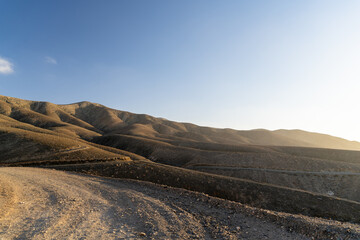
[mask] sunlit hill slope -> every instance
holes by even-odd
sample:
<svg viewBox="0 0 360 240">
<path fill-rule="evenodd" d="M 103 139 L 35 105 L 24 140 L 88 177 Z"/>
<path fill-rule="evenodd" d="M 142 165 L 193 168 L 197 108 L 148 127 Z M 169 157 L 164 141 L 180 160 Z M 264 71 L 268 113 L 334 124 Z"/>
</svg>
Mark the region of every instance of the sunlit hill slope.
<svg viewBox="0 0 360 240">
<path fill-rule="evenodd" d="M 14 166 L 50 166 L 59 169 L 83 172 L 102 176 L 138 179 L 206 193 L 215 196 L 237 201 L 257 207 L 279 211 L 346 220 L 356 221 L 356 213 L 360 208 L 360 192 L 356 186 L 360 183 L 360 150 L 360 143 L 327 135 L 296 130 L 280 130 L 276 131 L 260 130 L 244 131 L 203 127 L 188 123 L 180 123 L 143 114 L 138 114 L 112 109 L 96 103 L 82 102 L 66 105 L 24 100 L 0 95 L 0 164 Z"/>
<path fill-rule="evenodd" d="M 52 132 L 76 138 L 90 140 L 96 137 L 113 134 L 117 134 L 137 136 L 158 140 L 170 140 L 215 143 L 238 145 L 242 144 L 253 145 L 294 146 L 309 147 L 360 150 L 360 143 L 347 140 L 323 134 L 314 133 L 297 130 L 279 130 L 275 131 L 259 130 L 242 131 L 230 129 L 221 129 L 206 127 L 202 127 L 188 123 L 180 123 L 166 120 L 162 118 L 157 118 L 143 114 L 137 114 L 111 109 L 96 103 L 83 102 L 66 105 L 58 105 L 46 102 L 28 101 L 4 96 L 0 96 L 0 114 L 3 128 L 12 124 L 22 124 L 22 130 L 26 129 L 31 131 L 45 133 L 42 129 L 50 130 Z M 36 127 L 31 129 L 29 125 Z M 25 126 L 23 123 L 30 124 Z"/>
</svg>

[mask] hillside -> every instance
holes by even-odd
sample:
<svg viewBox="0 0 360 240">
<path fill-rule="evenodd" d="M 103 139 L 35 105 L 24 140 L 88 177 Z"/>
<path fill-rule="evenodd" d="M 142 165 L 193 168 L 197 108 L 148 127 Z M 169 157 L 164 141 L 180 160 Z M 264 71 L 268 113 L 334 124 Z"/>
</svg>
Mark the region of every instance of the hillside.
<svg viewBox="0 0 360 240">
<path fill-rule="evenodd" d="M 274 131 L 264 130 L 254 130 L 242 131 L 231 129 L 223 129 L 203 127 L 188 123 L 180 123 L 143 114 L 137 114 L 108 108 L 99 104 L 87 102 L 82 102 L 65 105 L 58 105 L 46 102 L 28 101 L 4 96 L 0 96 L 0 114 L 6 116 L 23 123 L 27 123 L 34 126 L 71 136 L 89 140 L 95 137 L 106 135 L 117 134 L 136 136 L 163 141 L 163 140 L 184 141 L 241 145 L 241 144 L 252 145 L 291 146 L 305 147 L 326 148 L 356 150 L 360 150 L 360 143 L 328 135 L 297 130 L 278 130 Z"/>
<path fill-rule="evenodd" d="M 52 114 L 46 114 L 47 109 L 51 108 L 52 104 L 44 104 L 48 107 L 38 109 L 35 102 L 24 101 L 14 98 L 12 103 L 6 102 L 8 98 L 0 98 L 5 101 L 0 101 L 0 159 L 1 163 L 37 162 L 54 160 L 53 161 L 63 160 L 76 161 L 104 159 L 120 159 L 128 161 L 132 158 L 135 159 L 143 159 L 141 156 L 117 149 L 112 148 L 99 145 L 84 140 L 96 136 L 100 136 L 100 134 L 87 129 L 63 122 Z M 39 112 L 31 110 L 36 108 Z M 45 113 L 39 113 L 44 109 Z"/>
<path fill-rule="evenodd" d="M 84 102 L 65 105 L 58 105 L 46 102 L 38 102 L 0 96 L 0 164 L 4 166 L 37 166 L 84 173 L 106 177 L 136 179 L 205 193 L 213 196 L 244 203 L 250 206 L 288 213 L 336 219 L 342 221 L 358 222 L 357 213 L 360 205 L 360 193 L 356 187 L 360 181 L 360 143 L 327 135 L 296 130 L 279 130 L 275 131 L 261 130 L 241 131 L 230 129 L 221 129 L 197 126 L 189 123 L 179 123 L 143 114 L 137 114 L 111 109 L 96 103 Z"/>
</svg>

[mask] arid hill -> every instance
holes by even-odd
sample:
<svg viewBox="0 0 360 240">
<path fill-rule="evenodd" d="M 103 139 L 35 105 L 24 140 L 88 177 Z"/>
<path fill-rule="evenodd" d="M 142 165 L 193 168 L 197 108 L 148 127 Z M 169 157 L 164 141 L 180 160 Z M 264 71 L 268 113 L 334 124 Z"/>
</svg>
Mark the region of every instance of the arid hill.
<svg viewBox="0 0 360 240">
<path fill-rule="evenodd" d="M 360 182 L 360 150 L 360 143 L 327 135 L 296 130 L 279 130 L 275 131 L 261 130 L 240 131 L 231 129 L 222 129 L 203 127 L 188 123 L 179 123 L 143 114 L 137 114 L 111 109 L 96 103 L 84 102 L 64 105 L 24 100 L 0 95 L 0 164 L 4 166 L 36 166 L 53 168 L 115 178 L 132 178 L 205 193 L 210 195 L 244 203 L 250 206 L 284 212 L 349 221 L 358 222 L 357 213 L 360 209 L 360 192 L 357 187 Z"/>
<path fill-rule="evenodd" d="M 37 107 L 37 103 L 13 98 L 1 97 L 0 104 L 0 159 L 1 163 L 11 163 L 39 161 L 62 160 L 67 160 L 71 161 L 78 160 L 117 159 L 129 160 L 130 158 L 137 159 L 143 159 L 143 157 L 124 151 L 96 144 L 86 141 L 95 136 L 100 136 L 100 134 L 69 123 L 63 122 L 61 118 L 68 117 L 76 122 L 77 120 L 69 115 L 60 113 L 56 116 L 52 113 L 52 109 L 56 108 L 56 105 L 47 103 L 42 107 Z"/>
<path fill-rule="evenodd" d="M 202 127 L 188 123 L 180 123 L 150 116 L 143 114 L 137 114 L 108 108 L 99 104 L 87 102 L 82 102 L 65 105 L 58 105 L 46 102 L 28 101 L 4 96 L 0 96 L 0 113 L 20 122 L 27 123 L 42 128 L 48 129 L 52 131 L 88 140 L 98 136 L 113 134 L 119 134 L 137 136 L 159 140 L 170 140 L 215 143 L 238 145 L 242 144 L 253 145 L 290 146 L 355 150 L 360 150 L 360 143 L 328 135 L 297 130 L 282 130 L 270 131 L 262 129 L 256 130 L 241 131 L 232 129 L 222 129 L 206 127 Z"/>
</svg>

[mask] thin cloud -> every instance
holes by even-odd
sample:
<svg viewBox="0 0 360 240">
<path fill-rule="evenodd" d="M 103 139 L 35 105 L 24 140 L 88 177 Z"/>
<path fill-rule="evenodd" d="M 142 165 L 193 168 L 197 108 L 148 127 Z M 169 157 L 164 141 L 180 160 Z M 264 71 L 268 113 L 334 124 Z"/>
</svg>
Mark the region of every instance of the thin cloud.
<svg viewBox="0 0 360 240">
<path fill-rule="evenodd" d="M 57 64 L 57 60 L 51 57 L 47 56 L 46 58 L 45 56 L 45 62 L 51 64 L 55 64 L 56 65 Z"/>
<path fill-rule="evenodd" d="M 10 74 L 14 72 L 13 65 L 10 61 L 5 59 L 1 57 L 0 58 L 0 74 Z"/>
</svg>

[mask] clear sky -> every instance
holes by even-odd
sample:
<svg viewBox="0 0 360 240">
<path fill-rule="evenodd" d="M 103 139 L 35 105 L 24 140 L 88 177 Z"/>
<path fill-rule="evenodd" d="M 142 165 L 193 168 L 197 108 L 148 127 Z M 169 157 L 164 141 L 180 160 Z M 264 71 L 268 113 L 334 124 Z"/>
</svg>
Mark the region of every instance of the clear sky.
<svg viewBox="0 0 360 240">
<path fill-rule="evenodd" d="M 202 125 L 240 129 L 264 128 L 269 129 L 300 129 L 324 133 L 360 141 L 360 39 L 360 1 L 300 0 L 289 1 L 191 0 L 172 1 L 126 0 L 121 1 L 61 0 L 56 1 L 0 0 L 0 94 L 24 99 L 48 101 L 60 104 L 76 102 L 85 100 L 99 103 L 117 109 L 163 117 L 171 120 L 191 122 Z"/>
</svg>

